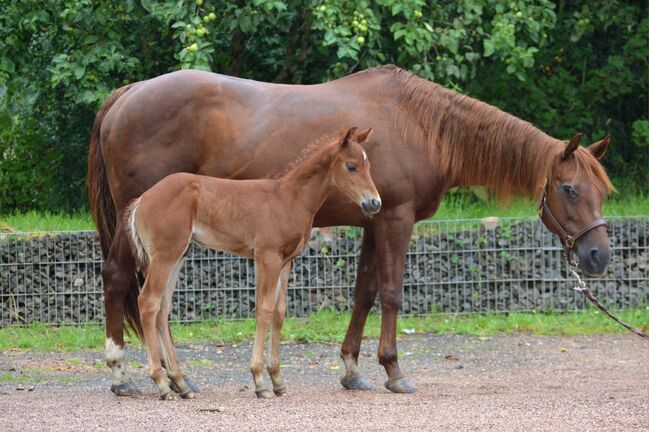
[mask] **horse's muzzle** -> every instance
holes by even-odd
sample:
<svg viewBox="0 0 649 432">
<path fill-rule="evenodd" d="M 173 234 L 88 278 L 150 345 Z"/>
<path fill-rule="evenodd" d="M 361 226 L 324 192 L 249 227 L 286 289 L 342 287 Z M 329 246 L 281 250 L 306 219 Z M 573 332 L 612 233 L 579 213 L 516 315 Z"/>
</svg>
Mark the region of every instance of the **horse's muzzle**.
<svg viewBox="0 0 649 432">
<path fill-rule="evenodd" d="M 590 277 L 597 277 L 602 276 L 605 272 L 610 259 L 610 251 L 608 247 L 601 248 L 596 246 L 588 249 L 582 253 L 578 253 L 580 265 L 583 272 Z"/>
<path fill-rule="evenodd" d="M 380 211 L 381 207 L 381 200 L 373 197 L 374 198 L 363 198 L 361 202 L 361 206 L 363 213 L 370 215 L 376 214 Z"/>
</svg>

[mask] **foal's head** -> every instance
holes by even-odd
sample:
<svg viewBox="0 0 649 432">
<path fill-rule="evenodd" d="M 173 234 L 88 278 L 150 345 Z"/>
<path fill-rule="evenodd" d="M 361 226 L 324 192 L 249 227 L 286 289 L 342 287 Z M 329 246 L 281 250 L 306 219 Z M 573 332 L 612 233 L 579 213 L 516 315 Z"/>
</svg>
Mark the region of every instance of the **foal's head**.
<svg viewBox="0 0 649 432">
<path fill-rule="evenodd" d="M 587 276 L 598 276 L 603 274 L 609 261 L 610 253 L 609 241 L 603 220 L 601 208 L 604 197 L 614 189 L 604 170 L 598 160 L 602 158 L 610 141 L 610 135 L 586 148 L 579 147 L 580 134 L 570 140 L 565 149 L 558 157 L 546 184 L 539 206 L 542 219 L 548 229 L 559 236 L 566 248 L 576 253 L 581 268 Z"/>
<path fill-rule="evenodd" d="M 353 128 L 342 130 L 338 135 L 338 152 L 333 161 L 331 168 L 332 178 L 335 185 L 341 192 L 361 207 L 364 214 L 371 215 L 378 213 L 381 207 L 381 199 L 370 174 L 370 164 L 365 151 L 360 144 L 367 141 L 373 129 L 369 129 L 356 133 L 357 128 Z"/>
</svg>

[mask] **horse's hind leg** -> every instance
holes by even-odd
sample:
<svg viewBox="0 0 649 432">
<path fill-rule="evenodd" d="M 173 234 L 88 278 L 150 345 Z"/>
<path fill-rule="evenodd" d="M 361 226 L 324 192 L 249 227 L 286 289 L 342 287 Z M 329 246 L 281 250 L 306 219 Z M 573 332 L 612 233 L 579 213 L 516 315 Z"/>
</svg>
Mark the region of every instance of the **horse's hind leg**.
<svg viewBox="0 0 649 432">
<path fill-rule="evenodd" d="M 113 241 L 102 271 L 106 320 L 106 333 L 105 354 L 107 365 L 111 368 L 113 376 L 111 387 L 111 391 L 118 396 L 138 396 L 140 392 L 131 380 L 128 373 L 124 340 L 124 309 L 125 299 L 132 283 L 137 283 L 134 279 L 135 266 L 128 242 L 120 223 L 118 224 Z"/>
<path fill-rule="evenodd" d="M 275 295 L 278 279 L 281 271 L 282 263 L 281 257 L 275 254 L 255 255 L 257 288 L 256 293 L 256 335 L 253 347 L 253 352 L 250 367 L 253 377 L 255 385 L 255 392 L 258 398 L 267 398 L 272 397 L 272 393 L 264 387 L 264 346 L 266 334 L 273 318 L 273 314 L 275 307 Z"/>
<path fill-rule="evenodd" d="M 161 357 L 161 336 L 158 331 L 158 326 L 159 314 L 161 311 L 161 304 L 175 263 L 161 263 L 153 259 L 148 269 L 147 276 L 142 290 L 138 298 L 138 302 L 145 343 L 147 349 L 149 360 L 149 372 L 150 376 L 158 387 L 160 392 L 160 398 L 164 400 L 173 399 L 174 394 L 169 385 L 170 384 L 166 371 L 162 368 Z"/>
<path fill-rule="evenodd" d="M 285 317 L 287 288 L 291 267 L 290 261 L 282 270 L 278 279 L 275 294 L 275 309 L 274 309 L 270 336 L 269 357 L 267 369 L 273 383 L 273 391 L 277 396 L 281 396 L 285 395 L 287 390 L 282 376 L 280 368 L 279 349 L 281 337 L 281 331 Z"/>
<path fill-rule="evenodd" d="M 171 380 L 171 389 L 180 394 L 181 397 L 191 399 L 195 397 L 195 391 L 187 382 L 178 362 L 176 353 L 171 334 L 168 320 L 173 293 L 178 279 L 178 275 L 184 261 L 181 259 L 176 265 L 168 281 L 167 285 L 156 324 L 160 340 L 161 354 L 168 378 Z"/>
</svg>

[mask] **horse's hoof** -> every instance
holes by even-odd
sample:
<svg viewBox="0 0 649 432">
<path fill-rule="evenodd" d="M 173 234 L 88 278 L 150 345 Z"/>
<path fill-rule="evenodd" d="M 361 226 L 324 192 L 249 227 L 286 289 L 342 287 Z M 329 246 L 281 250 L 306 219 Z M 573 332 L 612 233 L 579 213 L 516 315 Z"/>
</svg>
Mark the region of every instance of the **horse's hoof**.
<svg viewBox="0 0 649 432">
<path fill-rule="evenodd" d="M 389 390 L 395 393 L 399 393 L 408 394 L 415 393 L 416 389 L 406 378 L 402 377 L 391 380 L 387 380 L 385 383 L 385 387 Z"/>
<path fill-rule="evenodd" d="M 264 389 L 260 390 L 254 391 L 258 399 L 268 399 L 273 397 L 273 393 L 269 390 L 268 389 Z"/>
<path fill-rule="evenodd" d="M 373 388 L 372 384 L 363 376 L 355 376 L 353 377 L 343 376 L 340 381 L 343 387 L 348 390 L 355 390 L 368 391 Z"/>
<path fill-rule="evenodd" d="M 192 392 L 196 394 L 200 393 L 200 391 L 195 381 L 189 377 L 185 376 L 185 381 L 188 386 Z"/>
<path fill-rule="evenodd" d="M 167 401 L 176 399 L 175 398 L 175 394 L 173 391 L 169 391 L 169 392 L 162 394 L 160 397 L 161 400 L 167 400 Z"/>
<path fill-rule="evenodd" d="M 287 387 L 284 385 L 278 388 L 274 388 L 274 394 L 279 397 L 285 396 L 287 393 Z"/>
<path fill-rule="evenodd" d="M 184 399 L 195 399 L 197 394 L 190 390 L 185 393 L 179 395 Z"/>
<path fill-rule="evenodd" d="M 111 385 L 111 390 L 115 395 L 120 396 L 137 397 L 142 395 L 141 391 L 136 387 L 134 383 L 128 381 L 118 385 L 114 384 Z"/>
</svg>

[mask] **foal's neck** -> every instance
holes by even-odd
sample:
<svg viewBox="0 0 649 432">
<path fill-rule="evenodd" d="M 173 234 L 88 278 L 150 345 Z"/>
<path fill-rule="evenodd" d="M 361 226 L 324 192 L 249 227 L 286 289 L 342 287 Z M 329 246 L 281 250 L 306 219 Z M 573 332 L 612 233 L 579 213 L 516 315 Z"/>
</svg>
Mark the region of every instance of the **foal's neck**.
<svg viewBox="0 0 649 432">
<path fill-rule="evenodd" d="M 331 166 L 336 155 L 337 144 L 328 144 L 315 151 L 293 169 L 278 180 L 280 185 L 280 190 L 284 193 L 288 195 L 293 203 L 299 205 L 311 213 L 315 213 L 322 205 L 326 199 L 332 185 Z"/>
</svg>

